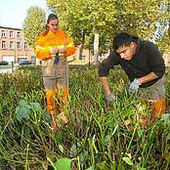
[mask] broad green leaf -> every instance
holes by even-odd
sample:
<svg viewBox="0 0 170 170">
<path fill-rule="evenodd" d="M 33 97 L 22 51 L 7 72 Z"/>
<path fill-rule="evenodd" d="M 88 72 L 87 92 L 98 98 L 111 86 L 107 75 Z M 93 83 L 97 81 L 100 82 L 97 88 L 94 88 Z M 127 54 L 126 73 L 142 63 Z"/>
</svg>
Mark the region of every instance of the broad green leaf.
<svg viewBox="0 0 170 170">
<path fill-rule="evenodd" d="M 70 168 L 71 164 L 71 160 L 68 158 L 63 158 L 59 159 L 55 164 L 55 168 L 56 166 L 57 170 L 71 170 L 71 166 Z"/>
<path fill-rule="evenodd" d="M 23 119 L 28 119 L 29 118 L 29 114 L 30 112 L 28 107 L 22 107 L 18 106 L 16 109 L 15 114 L 16 112 L 16 118 L 20 121 Z"/>
<path fill-rule="evenodd" d="M 39 103 L 33 102 L 34 103 L 30 103 L 31 108 L 36 111 L 40 111 L 41 109 L 41 105 Z"/>
<path fill-rule="evenodd" d="M 19 106 L 23 106 L 23 107 L 27 106 L 27 104 L 25 100 L 20 100 L 19 102 Z"/>
<path fill-rule="evenodd" d="M 152 144 L 154 142 L 155 136 L 155 132 L 153 131 L 151 131 L 149 135 L 149 144 Z"/>
<path fill-rule="evenodd" d="M 139 129 L 138 132 L 138 136 L 141 138 L 143 134 L 143 130 L 141 129 Z"/>
<path fill-rule="evenodd" d="M 123 157 L 122 159 L 129 165 L 133 165 L 133 163 L 129 157 Z"/>
<path fill-rule="evenodd" d="M 16 118 L 20 121 L 22 121 L 22 119 L 28 119 L 29 117 L 31 106 L 27 104 L 28 103 L 24 100 L 20 100 L 19 102 L 19 106 L 17 107 L 15 111 L 16 115 Z"/>
<path fill-rule="evenodd" d="M 58 146 L 60 151 L 63 153 L 64 151 L 63 146 L 59 144 Z"/>
<path fill-rule="evenodd" d="M 93 166 L 91 166 L 87 169 L 85 170 L 95 170 Z"/>
<path fill-rule="evenodd" d="M 163 120 L 166 125 L 170 125 L 170 114 L 163 114 L 161 118 L 161 120 Z"/>
<path fill-rule="evenodd" d="M 104 142 L 105 146 L 109 146 L 109 142 L 110 142 L 111 135 L 107 135 L 104 139 Z"/>
<path fill-rule="evenodd" d="M 72 145 L 72 147 L 70 149 L 70 157 L 72 157 L 76 156 L 77 152 L 77 150 L 76 145 Z"/>
<path fill-rule="evenodd" d="M 137 170 L 146 170 L 146 168 L 141 167 L 140 164 L 137 164 Z"/>
</svg>

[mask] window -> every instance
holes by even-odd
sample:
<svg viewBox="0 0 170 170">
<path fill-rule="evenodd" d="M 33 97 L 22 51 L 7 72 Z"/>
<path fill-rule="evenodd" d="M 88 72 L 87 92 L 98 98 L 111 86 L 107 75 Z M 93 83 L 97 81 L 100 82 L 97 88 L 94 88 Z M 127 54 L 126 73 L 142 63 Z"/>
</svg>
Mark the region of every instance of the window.
<svg viewBox="0 0 170 170">
<path fill-rule="evenodd" d="M 14 38 L 14 31 L 10 31 L 10 38 Z"/>
<path fill-rule="evenodd" d="M 6 41 L 2 41 L 2 49 L 6 49 L 7 48 L 6 43 Z"/>
<path fill-rule="evenodd" d="M 17 32 L 17 38 L 21 38 L 21 32 Z"/>
<path fill-rule="evenodd" d="M 6 30 L 2 30 L 1 33 L 1 37 L 6 37 Z"/>
<path fill-rule="evenodd" d="M 18 56 L 18 60 L 19 62 L 23 61 L 27 61 L 27 56 Z"/>
<path fill-rule="evenodd" d="M 14 42 L 12 41 L 10 41 L 10 49 L 14 49 Z"/>
<path fill-rule="evenodd" d="M 17 42 L 17 49 L 21 49 L 21 42 Z"/>
<path fill-rule="evenodd" d="M 28 50 L 28 46 L 26 42 L 24 42 L 24 50 Z"/>
</svg>

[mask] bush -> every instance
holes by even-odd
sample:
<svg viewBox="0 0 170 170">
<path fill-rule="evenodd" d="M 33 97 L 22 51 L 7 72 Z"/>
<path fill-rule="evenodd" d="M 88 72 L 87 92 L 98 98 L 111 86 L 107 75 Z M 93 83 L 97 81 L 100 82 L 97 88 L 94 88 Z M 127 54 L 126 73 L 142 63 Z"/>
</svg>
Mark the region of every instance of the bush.
<svg viewBox="0 0 170 170">
<path fill-rule="evenodd" d="M 104 101 L 104 92 L 98 77 L 97 69 L 79 68 L 72 68 L 69 81 L 70 83 L 70 93 L 68 107 L 69 112 L 67 125 L 59 129 L 56 134 L 53 134 L 50 123 L 49 115 L 46 112 L 45 95 L 40 68 L 33 70 L 31 66 L 30 69 L 18 70 L 11 74 L 2 74 L 0 77 L 0 116 L 0 169 L 5 170 L 9 167 L 11 169 L 52 169 L 51 166 L 56 167 L 67 163 L 72 166 L 72 170 L 82 169 L 83 170 L 89 169 L 96 170 L 121 169 L 125 170 L 132 169 L 151 170 L 153 169 L 168 170 L 169 166 L 170 140 L 170 119 L 169 114 L 165 114 L 160 120 L 152 123 L 147 127 L 141 126 L 140 121 L 141 116 L 149 115 L 148 107 L 144 107 L 143 103 L 139 98 L 128 96 L 126 92 L 127 83 L 128 79 L 124 72 L 120 69 L 115 69 L 113 73 L 109 75 L 109 79 L 112 90 L 120 97 L 113 105 L 107 105 Z M 167 97 L 170 93 L 170 80 L 167 83 Z M 169 105 L 169 96 L 167 99 Z M 169 71 L 167 69 L 169 79 Z"/>
</svg>

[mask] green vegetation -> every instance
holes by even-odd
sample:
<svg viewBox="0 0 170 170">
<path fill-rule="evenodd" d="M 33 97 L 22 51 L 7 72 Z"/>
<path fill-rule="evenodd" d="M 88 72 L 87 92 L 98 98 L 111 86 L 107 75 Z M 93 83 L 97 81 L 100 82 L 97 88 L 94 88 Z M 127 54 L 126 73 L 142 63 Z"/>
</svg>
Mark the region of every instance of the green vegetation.
<svg viewBox="0 0 170 170">
<path fill-rule="evenodd" d="M 41 33 L 40 32 L 44 30 L 46 22 L 46 18 L 45 15 L 46 15 L 44 10 L 36 6 L 34 7 L 30 7 L 27 12 L 27 16 L 24 21 L 24 23 L 22 27 L 22 28 L 24 32 L 25 40 L 28 44 L 31 47 L 35 47 L 35 44 L 37 36 Z"/>
<path fill-rule="evenodd" d="M 170 5 L 169 0 L 102 0 L 46 0 L 48 9 L 48 14 L 51 12 L 56 13 L 60 20 L 60 27 L 64 30 L 66 30 L 73 39 L 76 46 L 80 47 L 80 57 L 82 54 L 83 49 L 88 49 L 94 57 L 94 61 L 100 60 L 98 57 L 108 52 L 108 49 L 112 49 L 112 42 L 113 38 L 117 33 L 124 32 L 128 32 L 131 34 L 136 35 L 143 39 L 154 39 L 159 47 L 163 52 L 169 52 L 169 48 L 170 28 L 168 32 L 168 27 L 170 24 L 169 20 L 170 16 Z M 35 42 L 37 35 L 41 32 L 45 25 L 45 13 L 43 9 L 35 7 L 31 7 L 28 11 L 27 15 L 23 24 L 23 27 L 25 38 L 28 44 L 34 47 Z"/>
<path fill-rule="evenodd" d="M 46 113 L 45 100 L 45 95 L 43 90 L 42 75 L 40 69 L 33 70 L 29 69 L 16 71 L 12 74 L 1 74 L 0 79 L 0 170 L 10 169 L 15 170 L 45 170 L 49 169 L 64 170 L 122 170 L 154 170 L 152 169 L 168 170 L 170 166 L 170 119 L 169 114 L 163 115 L 160 119 L 155 122 L 151 122 L 147 127 L 142 125 L 140 117 L 150 115 L 149 109 L 135 96 L 129 96 L 126 91 L 128 83 L 127 77 L 121 69 L 117 68 L 109 77 L 112 88 L 119 97 L 118 101 L 108 106 L 104 101 L 104 92 L 98 78 L 97 69 L 84 67 L 78 68 L 73 67 L 70 76 L 70 96 L 68 106 L 69 114 L 67 115 L 69 121 L 67 125 L 60 128 L 56 134 L 52 132 L 49 115 Z M 167 87 L 167 102 L 169 108 L 170 102 L 170 75 L 167 69 L 168 76 Z"/>
</svg>

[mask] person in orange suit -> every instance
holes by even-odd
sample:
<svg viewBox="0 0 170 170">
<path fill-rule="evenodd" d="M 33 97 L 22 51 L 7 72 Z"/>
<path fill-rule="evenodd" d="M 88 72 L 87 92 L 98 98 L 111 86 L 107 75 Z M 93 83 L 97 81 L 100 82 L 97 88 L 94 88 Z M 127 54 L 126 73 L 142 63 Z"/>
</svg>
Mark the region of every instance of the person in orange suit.
<svg viewBox="0 0 170 170">
<path fill-rule="evenodd" d="M 99 76 L 105 92 L 106 94 L 106 102 L 112 103 L 118 98 L 115 94 L 111 92 L 108 81 L 107 77 L 109 74 L 110 69 L 113 69 L 115 65 L 120 65 L 125 72 L 128 77 L 130 81 L 128 90 L 130 94 L 137 94 L 143 99 L 150 102 L 150 106 L 152 113 L 151 117 L 154 121 L 164 113 L 165 113 L 166 107 L 166 92 L 165 85 L 166 81 L 165 72 L 165 66 L 163 58 L 161 53 L 155 44 L 149 41 L 145 41 L 135 36 L 131 35 L 127 33 L 120 33 L 114 38 L 113 45 L 114 51 L 112 51 L 108 57 L 100 64 L 99 69 Z"/>
<path fill-rule="evenodd" d="M 41 59 L 42 63 L 43 82 L 44 84 L 46 96 L 47 112 L 51 115 L 52 121 L 52 126 L 54 130 L 55 131 L 56 131 L 59 125 L 59 121 L 62 121 L 65 125 L 67 122 L 67 118 L 65 114 L 64 115 L 64 111 L 67 111 L 66 106 L 68 98 L 69 91 L 68 80 L 68 69 L 67 57 L 74 54 L 76 50 L 75 46 L 72 39 L 71 38 L 66 32 L 61 30 L 59 27 L 59 21 L 58 17 L 54 14 L 50 14 L 47 19 L 46 29 L 38 36 L 35 48 L 35 53 L 37 58 Z M 59 109 L 59 114 L 57 113 L 58 111 Z"/>
</svg>

